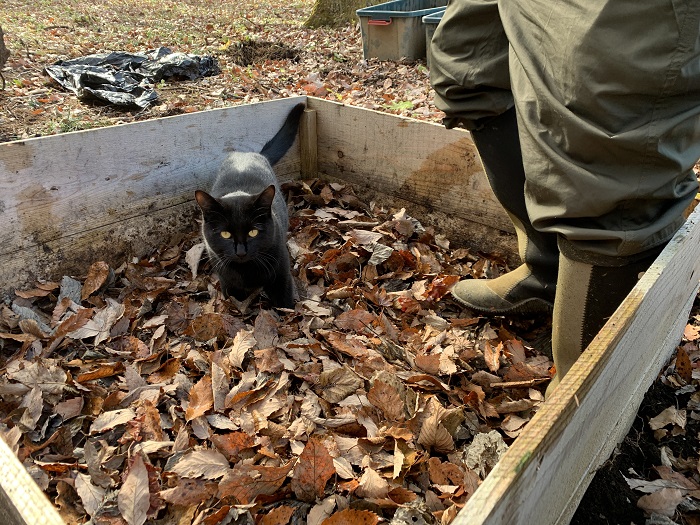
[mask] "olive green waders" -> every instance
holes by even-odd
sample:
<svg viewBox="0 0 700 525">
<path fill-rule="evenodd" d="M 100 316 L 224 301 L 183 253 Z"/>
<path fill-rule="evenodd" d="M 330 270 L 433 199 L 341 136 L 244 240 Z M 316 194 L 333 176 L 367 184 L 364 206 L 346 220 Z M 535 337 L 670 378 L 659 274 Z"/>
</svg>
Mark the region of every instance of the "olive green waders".
<svg viewBox="0 0 700 525">
<path fill-rule="evenodd" d="M 462 126 L 475 131 L 475 138 L 488 121 L 515 106 L 525 176 L 524 193 L 527 214 L 534 231 L 558 236 L 561 253 L 553 315 L 553 354 L 560 379 L 623 299 L 658 252 L 682 223 L 682 213 L 698 189 L 692 167 L 700 156 L 700 3 L 687 0 L 573 0 L 568 2 L 452 0 L 436 31 L 431 44 L 431 79 L 436 95 L 436 104 L 446 113 L 445 126 Z"/>
<path fill-rule="evenodd" d="M 478 130 L 473 130 L 472 135 L 494 194 L 507 212 L 516 230 L 520 258 L 523 264 L 513 271 L 494 279 L 470 279 L 459 282 L 452 290 L 453 298 L 476 312 L 498 314 L 550 312 L 554 302 L 559 256 L 556 234 L 539 232 L 532 227 L 526 210 L 524 194 L 525 176 L 520 147 L 515 111 L 511 109 L 500 115 L 489 120 Z"/>
</svg>

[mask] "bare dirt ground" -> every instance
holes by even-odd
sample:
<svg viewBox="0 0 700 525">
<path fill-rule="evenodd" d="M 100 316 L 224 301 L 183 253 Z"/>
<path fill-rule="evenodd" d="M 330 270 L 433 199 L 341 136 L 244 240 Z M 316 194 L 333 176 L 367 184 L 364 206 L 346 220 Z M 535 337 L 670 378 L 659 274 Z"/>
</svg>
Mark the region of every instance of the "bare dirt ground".
<svg viewBox="0 0 700 525">
<path fill-rule="evenodd" d="M 0 139 L 4 141 L 125 123 L 140 120 L 297 95 L 307 94 L 355 105 L 438 122 L 443 114 L 433 106 L 425 62 L 401 63 L 363 60 L 361 34 L 355 25 L 332 29 L 304 29 L 303 23 L 310 13 L 313 4 L 310 0 L 286 2 L 211 2 L 204 0 L 173 2 L 107 0 L 89 3 L 74 0 L 44 1 L 6 0 L 0 8 L 7 47 L 12 53 L 3 72 L 7 86 L 0 94 Z M 142 53 L 162 46 L 185 53 L 215 57 L 222 71 L 217 75 L 191 81 L 165 80 L 156 85 L 159 101 L 147 109 L 118 109 L 102 103 L 83 103 L 44 74 L 44 68 L 56 62 L 96 53 L 115 51 Z"/>
<path fill-rule="evenodd" d="M 0 18 L 11 55 L 2 71 L 6 88 L 0 92 L 0 142 L 93 128 L 303 94 L 439 123 L 443 115 L 434 105 L 425 62 L 383 62 L 363 59 L 361 34 L 356 24 L 334 29 L 306 29 L 302 26 L 313 5 L 312 0 L 217 2 L 206 0 L 136 0 L 4 0 L 0 6 Z M 672 362 L 652 388 L 628 437 L 597 475 L 573 520 L 578 524 L 700 523 L 696 496 L 700 493 L 698 434 L 699 407 L 697 367 L 688 384 L 679 386 Z M 162 46 L 190 54 L 215 57 L 221 73 L 194 80 L 170 79 L 157 83 L 158 102 L 145 109 L 121 109 L 101 102 L 79 101 L 74 94 L 63 90 L 43 70 L 54 62 L 108 51 L 143 52 Z M 698 316 L 695 308 L 685 335 L 684 350 L 696 365 L 698 358 Z M 638 480 L 632 490 L 629 479 Z"/>
</svg>

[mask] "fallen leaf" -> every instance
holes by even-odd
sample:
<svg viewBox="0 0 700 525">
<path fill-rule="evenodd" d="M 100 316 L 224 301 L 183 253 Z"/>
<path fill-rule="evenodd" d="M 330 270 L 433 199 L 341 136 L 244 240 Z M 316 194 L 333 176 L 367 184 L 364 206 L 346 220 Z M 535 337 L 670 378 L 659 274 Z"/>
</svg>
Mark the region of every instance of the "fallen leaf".
<svg viewBox="0 0 700 525">
<path fill-rule="evenodd" d="M 677 348 L 675 367 L 676 371 L 682 380 L 689 384 L 692 380 L 692 373 L 693 371 L 691 362 L 688 354 L 682 346 Z"/>
<path fill-rule="evenodd" d="M 101 433 L 127 423 L 136 417 L 136 414 L 134 410 L 128 408 L 101 413 L 93 422 L 89 430 L 90 435 Z"/>
<path fill-rule="evenodd" d="M 287 525 L 296 510 L 296 507 L 286 506 L 283 505 L 275 508 L 263 516 L 258 525 Z"/>
<path fill-rule="evenodd" d="M 232 496 L 241 504 L 248 504 L 254 502 L 259 495 L 273 495 L 285 481 L 295 462 L 291 461 L 286 465 L 279 467 L 271 467 L 241 464 L 236 466 L 226 474 L 219 484 L 218 497 Z"/>
<path fill-rule="evenodd" d="M 291 487 L 295 494 L 300 500 L 310 502 L 315 500 L 324 496 L 326 483 L 336 472 L 333 462 L 333 459 L 324 445 L 320 440 L 312 437 L 308 441 L 295 466 L 293 472 Z"/>
<path fill-rule="evenodd" d="M 379 521 L 379 517 L 373 512 L 365 510 L 357 510 L 348 508 L 335 513 L 321 523 L 324 525 L 376 525 Z"/>
<path fill-rule="evenodd" d="M 189 421 L 201 416 L 213 408 L 214 400 L 212 385 L 212 379 L 210 375 L 205 375 L 192 388 L 189 393 L 189 403 L 185 412 L 186 420 Z"/>
<path fill-rule="evenodd" d="M 320 374 L 317 383 L 318 395 L 330 403 L 338 403 L 354 392 L 363 385 L 363 381 L 351 370 L 346 365 Z"/>
<path fill-rule="evenodd" d="M 183 478 L 198 478 L 202 477 L 210 480 L 217 479 L 227 474 L 230 470 L 229 463 L 225 456 L 216 450 L 204 449 L 196 449 L 182 457 L 172 468 L 172 472 L 174 472 Z"/>
<path fill-rule="evenodd" d="M 129 525 L 143 525 L 147 518 L 147 514 L 150 507 L 149 479 L 147 470 L 141 455 L 137 454 L 131 463 L 126 478 L 119 491 L 118 496 L 118 505 L 121 515 Z"/>
<path fill-rule="evenodd" d="M 664 488 L 656 492 L 640 497 L 637 502 L 637 506 L 650 514 L 654 513 L 669 517 L 673 517 L 677 507 L 683 499 L 683 490 L 672 488 Z"/>
<path fill-rule="evenodd" d="M 367 467 L 364 471 L 356 491 L 354 492 L 359 496 L 364 498 L 379 499 L 387 497 L 389 490 L 389 486 L 388 481 L 381 476 L 378 472 L 370 467 Z"/>
<path fill-rule="evenodd" d="M 97 291 L 105 284 L 110 274 L 110 269 L 108 264 L 103 261 L 98 261 L 91 265 L 88 270 L 87 276 L 82 286 L 81 299 L 84 300 Z"/>
<path fill-rule="evenodd" d="M 93 518 L 102 505 L 105 497 L 106 491 L 104 488 L 94 485 L 91 481 L 91 477 L 89 475 L 78 473 L 75 482 L 75 487 L 85 510 Z"/>
<path fill-rule="evenodd" d="M 685 410 L 680 410 L 673 406 L 671 406 L 662 411 L 661 413 L 649 420 L 649 425 L 652 430 L 657 430 L 668 425 L 674 425 L 680 427 L 681 429 L 685 428 L 687 416 Z"/>
<path fill-rule="evenodd" d="M 207 500 L 215 495 L 218 489 L 217 483 L 202 479 L 180 478 L 175 487 L 161 491 L 160 496 L 163 500 L 173 505 L 186 507 L 195 506 Z"/>
<path fill-rule="evenodd" d="M 257 342 L 252 332 L 244 329 L 241 329 L 236 335 L 230 348 L 227 349 L 230 363 L 234 368 L 242 369 L 242 364 L 246 356 L 248 351 L 256 346 Z"/>
<path fill-rule="evenodd" d="M 367 397 L 369 402 L 382 411 L 385 417 L 391 421 L 399 421 L 404 419 L 404 403 L 396 389 L 381 380 L 376 380 L 368 392 Z"/>
</svg>

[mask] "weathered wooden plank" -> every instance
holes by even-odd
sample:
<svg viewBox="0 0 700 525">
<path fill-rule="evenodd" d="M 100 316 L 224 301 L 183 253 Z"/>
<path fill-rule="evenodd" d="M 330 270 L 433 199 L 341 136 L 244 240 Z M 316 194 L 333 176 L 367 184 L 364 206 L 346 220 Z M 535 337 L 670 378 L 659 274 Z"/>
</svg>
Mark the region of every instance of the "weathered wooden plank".
<svg viewBox="0 0 700 525">
<path fill-rule="evenodd" d="M 319 172 L 350 182 L 357 188 L 416 205 L 438 217 L 450 217 L 463 221 L 461 227 L 448 232 L 455 241 L 492 252 L 503 251 L 504 240 L 508 239 L 506 252 L 512 253 L 512 242 L 506 237 L 497 235 L 496 231 L 513 232 L 513 227 L 491 190 L 469 133 L 463 130 L 446 130 L 443 126 L 348 106 L 324 100 L 309 98 L 309 107 L 317 111 L 318 149 Z M 474 232 L 481 230 L 483 238 L 475 240 Z M 491 245 L 488 235 L 494 236 Z"/>
<path fill-rule="evenodd" d="M 698 287 L 700 272 L 700 210 L 696 210 L 632 291 L 536 415 L 459 514 L 454 524 L 518 525 L 568 523 L 585 491 L 594 471 L 609 455 L 628 430 L 645 393 L 679 341 Z"/>
<path fill-rule="evenodd" d="M 163 241 L 160 230 L 147 217 L 167 216 L 171 229 L 175 227 L 174 207 L 193 201 L 194 189 L 209 187 L 223 157 L 230 151 L 258 151 L 277 131 L 291 108 L 305 98 L 298 97 L 105 128 L 23 141 L 0 144 L 0 249 L 0 294 L 6 294 L 19 284 L 28 284 L 31 278 L 57 278 L 57 272 L 70 270 L 71 263 L 93 260 L 96 254 L 121 254 L 124 250 L 157 246 Z M 280 178 L 298 178 L 300 164 L 298 147 L 294 147 L 275 167 Z M 138 217 L 146 216 L 145 223 L 140 225 Z"/>
<path fill-rule="evenodd" d="M 0 522 L 6 525 L 65 525 L 54 506 L 49 501 L 5 442 L 0 437 Z"/>
<path fill-rule="evenodd" d="M 300 123 L 299 136 L 301 164 L 300 174 L 302 178 L 316 178 L 318 175 L 318 142 L 316 120 L 316 111 L 312 109 L 306 109 L 303 115 Z"/>
</svg>

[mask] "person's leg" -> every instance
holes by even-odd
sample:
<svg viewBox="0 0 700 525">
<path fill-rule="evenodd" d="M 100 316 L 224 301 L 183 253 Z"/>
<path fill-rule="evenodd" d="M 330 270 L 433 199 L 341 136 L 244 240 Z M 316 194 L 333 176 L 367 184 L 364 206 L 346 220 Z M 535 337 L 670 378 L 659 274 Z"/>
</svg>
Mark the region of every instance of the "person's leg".
<svg viewBox="0 0 700 525">
<path fill-rule="evenodd" d="M 519 312 L 551 311 L 557 278 L 558 252 L 555 234 L 542 234 L 532 227 L 525 205 L 524 192 L 525 176 L 520 148 L 518 128 L 510 87 L 508 56 L 508 43 L 501 22 L 496 1 L 463 1 L 450 3 L 432 39 L 431 81 L 436 93 L 436 103 L 446 114 L 446 127 L 462 126 L 470 130 L 494 194 L 510 216 L 517 234 L 519 250 L 523 265 L 514 271 L 492 280 L 463 280 L 453 288 L 452 294 L 455 299 L 469 308 L 480 312 L 501 314 Z"/>
<path fill-rule="evenodd" d="M 642 4 L 629 0 L 582 0 L 556 4 L 525 1 L 501 3 L 501 14 L 511 47 L 510 70 L 526 175 L 525 196 L 528 213 L 536 230 L 558 235 L 561 254 L 553 321 L 553 350 L 558 379 L 563 376 L 610 316 L 683 221 L 682 214 L 699 187 L 692 167 L 700 156 L 700 4 L 689 1 L 654 0 Z"/>
<path fill-rule="evenodd" d="M 523 264 L 516 269 L 495 279 L 465 279 L 454 286 L 451 292 L 456 300 L 471 309 L 480 312 L 497 314 L 551 312 L 554 301 L 559 257 L 556 234 L 539 232 L 533 228 L 527 213 L 524 195 L 525 178 L 515 111 L 513 107 L 501 115 L 490 120 L 477 130 L 471 132 L 494 194 L 507 212 L 516 230 L 520 257 Z"/>
</svg>

